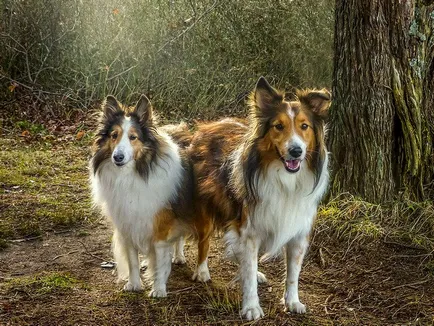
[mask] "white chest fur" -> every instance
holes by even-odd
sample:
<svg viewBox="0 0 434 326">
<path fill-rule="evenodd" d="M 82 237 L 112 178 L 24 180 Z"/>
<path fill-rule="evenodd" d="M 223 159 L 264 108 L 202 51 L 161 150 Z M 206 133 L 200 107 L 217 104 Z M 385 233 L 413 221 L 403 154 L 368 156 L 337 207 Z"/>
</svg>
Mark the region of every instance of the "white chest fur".
<svg viewBox="0 0 434 326">
<path fill-rule="evenodd" d="M 182 166 L 177 147 L 170 141 L 167 157 L 159 158 L 149 175 L 148 180 L 144 180 L 136 171 L 134 160 L 121 168 L 115 166 L 109 158 L 101 164 L 97 173 L 91 177 L 93 197 L 96 205 L 100 207 L 105 215 L 110 218 L 114 226 L 124 238 L 132 241 L 132 245 L 144 253 L 148 252 L 148 244 L 152 237 L 154 216 L 175 197 L 182 175 Z"/>
<path fill-rule="evenodd" d="M 258 181 L 258 193 L 260 200 L 251 216 L 249 227 L 254 234 L 260 237 L 262 246 L 266 253 L 266 256 L 272 256 L 279 252 L 280 248 L 295 236 L 299 235 L 303 236 L 309 234 L 317 211 L 318 204 L 327 188 L 328 181 L 327 162 L 327 157 L 326 159 L 321 177 L 317 186 L 313 190 L 314 180 L 314 174 L 308 167 L 306 162 L 303 162 L 300 171 L 295 174 L 291 174 L 286 171 L 280 162 L 276 162 L 270 165 L 266 175 L 261 176 Z"/>
</svg>

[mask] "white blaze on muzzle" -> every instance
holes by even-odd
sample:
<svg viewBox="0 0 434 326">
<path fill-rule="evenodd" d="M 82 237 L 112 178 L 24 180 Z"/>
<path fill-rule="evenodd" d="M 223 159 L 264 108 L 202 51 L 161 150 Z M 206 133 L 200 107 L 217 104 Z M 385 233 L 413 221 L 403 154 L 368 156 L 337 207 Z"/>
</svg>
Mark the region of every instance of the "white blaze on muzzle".
<svg viewBox="0 0 434 326">
<path fill-rule="evenodd" d="M 125 117 L 121 127 L 122 129 L 122 138 L 116 146 L 112 154 L 112 162 L 118 166 L 122 166 L 128 163 L 133 160 L 134 154 L 134 150 L 130 143 L 129 136 L 129 131 L 132 125 L 131 121 L 129 117 Z"/>
</svg>

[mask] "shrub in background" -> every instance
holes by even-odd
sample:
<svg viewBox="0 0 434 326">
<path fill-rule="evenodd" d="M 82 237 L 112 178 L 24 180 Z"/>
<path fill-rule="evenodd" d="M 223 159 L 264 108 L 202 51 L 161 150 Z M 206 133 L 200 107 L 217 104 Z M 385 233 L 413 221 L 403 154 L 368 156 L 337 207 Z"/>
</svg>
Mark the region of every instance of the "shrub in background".
<svg viewBox="0 0 434 326">
<path fill-rule="evenodd" d="M 289 90 L 293 87 L 331 86 L 333 29 L 333 1 L 329 0 L 216 1 L 102 0 L 83 1 L 67 0 L 1 0 L 0 41 L 0 93 L 2 105 L 8 108 L 8 103 L 27 103 L 26 108 L 56 117 L 64 116 L 74 108 L 87 108 L 111 93 L 124 102 L 133 103 L 141 92 L 148 94 L 165 119 L 213 118 L 223 114 L 240 114 L 239 107 L 259 76 L 264 75 L 279 87 Z"/>
</svg>

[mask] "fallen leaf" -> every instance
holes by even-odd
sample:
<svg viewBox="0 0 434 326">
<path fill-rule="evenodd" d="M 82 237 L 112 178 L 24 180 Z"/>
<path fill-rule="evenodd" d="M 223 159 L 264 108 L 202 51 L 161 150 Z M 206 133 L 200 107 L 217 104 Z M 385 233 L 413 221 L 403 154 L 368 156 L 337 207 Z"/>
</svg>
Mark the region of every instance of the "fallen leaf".
<svg viewBox="0 0 434 326">
<path fill-rule="evenodd" d="M 78 141 L 82 139 L 84 137 L 85 133 L 85 132 L 86 131 L 83 130 L 79 131 L 76 135 L 76 140 L 78 140 Z"/>
<path fill-rule="evenodd" d="M 10 92 L 14 92 L 14 91 L 17 86 L 17 84 L 11 84 L 8 88 Z"/>
<path fill-rule="evenodd" d="M 29 137 L 30 136 L 30 132 L 28 130 L 24 130 L 21 135 L 23 137 Z"/>
</svg>

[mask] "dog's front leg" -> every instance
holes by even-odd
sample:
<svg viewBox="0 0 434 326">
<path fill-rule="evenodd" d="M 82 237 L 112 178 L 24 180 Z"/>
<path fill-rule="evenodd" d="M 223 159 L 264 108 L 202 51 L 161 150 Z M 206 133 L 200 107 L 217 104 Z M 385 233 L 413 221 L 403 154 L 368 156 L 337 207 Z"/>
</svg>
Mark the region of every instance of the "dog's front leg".
<svg viewBox="0 0 434 326">
<path fill-rule="evenodd" d="M 304 256 L 308 247 L 308 236 L 298 236 L 286 244 L 286 266 L 287 272 L 286 285 L 286 289 L 284 294 L 284 298 L 285 310 L 290 312 L 297 313 L 305 313 L 306 309 L 305 305 L 300 302 L 298 292 L 298 286 L 299 276 Z"/>
<path fill-rule="evenodd" d="M 142 284 L 140 276 L 140 267 L 138 255 L 138 251 L 132 244 L 128 244 L 125 249 L 127 257 L 129 273 L 128 282 L 125 284 L 123 289 L 126 291 L 142 291 Z"/>
<path fill-rule="evenodd" d="M 152 289 L 149 294 L 150 297 L 167 297 L 166 284 L 171 270 L 172 258 L 172 250 L 173 245 L 171 243 L 164 241 L 159 241 L 154 243 L 150 251 L 149 260 L 149 271 L 152 283 Z"/>
<path fill-rule="evenodd" d="M 241 255 L 240 266 L 240 273 L 243 293 L 242 310 L 242 315 L 248 320 L 258 319 L 264 315 L 262 308 L 260 307 L 257 289 L 258 256 L 259 244 L 258 238 L 250 235 L 242 235 L 240 241 L 241 250 L 240 251 Z"/>
</svg>

